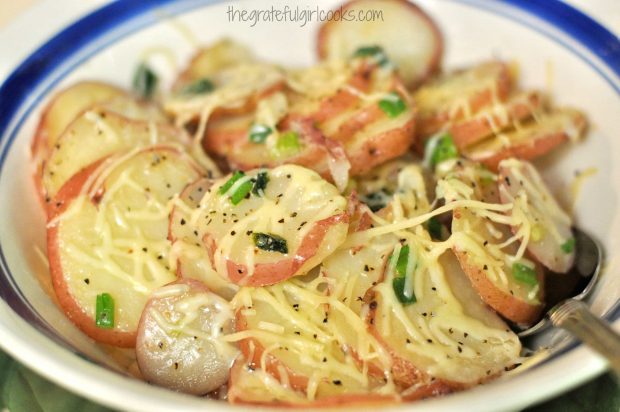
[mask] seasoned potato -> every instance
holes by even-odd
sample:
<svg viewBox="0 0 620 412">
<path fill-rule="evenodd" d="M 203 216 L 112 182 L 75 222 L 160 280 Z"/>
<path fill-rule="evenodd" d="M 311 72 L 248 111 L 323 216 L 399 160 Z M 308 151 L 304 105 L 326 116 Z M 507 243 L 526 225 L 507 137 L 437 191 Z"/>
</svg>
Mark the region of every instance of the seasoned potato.
<svg viewBox="0 0 620 412">
<path fill-rule="evenodd" d="M 503 101 L 507 99 L 512 89 L 512 80 L 509 68 L 504 62 L 492 61 L 466 69 L 457 71 L 443 75 L 424 85 L 414 93 L 414 99 L 419 108 L 418 127 L 418 133 L 424 139 L 444 129 L 450 123 L 471 117 L 475 113 L 484 108 Z"/>
<path fill-rule="evenodd" d="M 396 287 L 397 266 L 388 267 L 384 280 L 372 289 L 374 296 L 370 304 L 369 323 L 375 335 L 392 354 L 394 379 L 400 384 L 409 389 L 406 396 L 411 399 L 455 391 L 483 382 L 518 362 L 521 346 L 517 336 L 490 310 L 477 297 L 450 251 L 442 253 L 424 248 L 422 244 L 416 244 L 421 238 L 409 238 L 398 251 L 399 261 L 403 249 L 409 253 L 409 261 L 415 261 L 410 274 L 405 275 L 405 284 L 401 289 Z M 412 294 L 409 298 L 406 293 L 408 276 L 411 276 Z"/>
<path fill-rule="evenodd" d="M 510 96 L 506 102 L 492 105 L 477 112 L 470 117 L 454 123 L 450 125 L 447 131 L 451 134 L 456 145 L 461 149 L 465 148 L 492 135 L 502 134 L 506 129 L 516 126 L 519 127 L 522 122 L 532 117 L 535 119 L 543 115 L 542 111 L 545 107 L 542 95 L 538 92 L 523 92 Z"/>
<path fill-rule="evenodd" d="M 532 120 L 519 128 L 484 140 L 465 149 L 462 153 L 466 158 L 483 163 L 492 170 L 497 170 L 500 161 L 513 157 L 528 160 L 544 155 L 560 144 L 569 140 L 576 140 L 583 136 L 587 126 L 585 116 L 577 110 L 564 108 L 566 109 L 557 109 L 537 119 Z"/>
<path fill-rule="evenodd" d="M 228 300 L 232 298 L 238 290 L 238 286 L 221 276 L 212 268 L 208 253 L 203 244 L 198 231 L 194 226 L 189 224 L 192 214 L 200 205 L 200 201 L 214 183 L 210 179 L 201 179 L 188 185 L 179 196 L 179 201 L 174 207 L 170 215 L 169 232 L 169 238 L 172 243 L 171 258 L 176 260 L 177 275 L 182 279 L 196 279 L 205 284 L 211 291 Z"/>
<path fill-rule="evenodd" d="M 407 86 L 412 87 L 418 84 L 439 69 L 443 52 L 443 41 L 442 36 L 435 22 L 421 9 L 409 1 L 395 0 L 354 0 L 346 3 L 338 9 L 337 13 L 381 13 L 381 17 L 374 20 L 359 21 L 331 20 L 321 26 L 318 38 L 318 54 L 322 60 L 348 59 L 363 47 L 380 46 L 398 71 Z"/>
<path fill-rule="evenodd" d="M 520 236 L 513 237 L 510 229 L 512 221 L 501 212 L 475 207 L 459 207 L 454 210 L 452 222 L 453 250 L 473 286 L 485 303 L 504 317 L 516 323 L 528 324 L 537 320 L 543 305 L 544 279 L 542 269 L 524 256 L 525 249 Z M 461 160 L 455 164 L 454 169 L 439 183 L 447 203 L 460 200 L 471 200 L 494 204 L 499 204 L 499 190 L 497 182 L 497 175 L 476 164 Z M 522 278 L 520 268 L 529 273 Z"/>
<path fill-rule="evenodd" d="M 256 170 L 243 174 L 239 172 L 217 181 L 201 200 L 197 215 L 192 216 L 191 224 L 196 225 L 209 253 L 213 266 L 218 274 L 239 285 L 260 286 L 277 283 L 293 276 L 303 275 L 318 264 L 344 241 L 348 227 L 347 200 L 339 194 L 335 187 L 324 180 L 313 171 L 294 165 L 286 165 L 269 170 Z"/>
<path fill-rule="evenodd" d="M 528 162 L 515 159 L 508 159 L 500 162 L 499 191 L 502 202 L 512 203 L 516 206 L 511 213 L 523 215 L 527 222 L 520 222 L 530 228 L 528 237 L 524 240 L 527 244 L 528 251 L 542 264 L 556 273 L 565 273 L 572 267 L 575 257 L 575 240 L 571 229 L 572 221 L 569 215 L 561 209 L 536 169 Z M 518 233 L 521 228 L 515 225 L 512 230 Z"/>
<path fill-rule="evenodd" d="M 93 162 L 118 152 L 128 151 L 149 145 L 165 142 L 187 143 L 187 139 L 181 131 L 170 126 L 148 122 L 131 120 L 116 113 L 101 109 L 94 111 L 85 111 L 73 121 L 58 139 L 43 169 L 43 188 L 48 199 L 53 198 L 61 187 L 76 173 Z"/>
<path fill-rule="evenodd" d="M 171 199 L 189 183 L 199 178 L 201 171 L 189 157 L 177 149 L 160 147 L 142 150 L 128 157 L 119 157 L 110 163 L 98 162 L 78 173 L 63 186 L 53 201 L 48 226 L 48 253 L 53 284 L 59 303 L 71 321 L 89 336 L 97 341 L 117 346 L 134 347 L 139 319 L 150 292 L 176 279 L 176 275 L 167 264 L 171 246 L 167 238 Z M 98 312 L 95 304 L 106 295 L 113 301 L 106 311 Z"/>
<path fill-rule="evenodd" d="M 310 399 L 321 399 L 348 394 L 368 395 L 381 393 L 381 388 L 392 384 L 389 379 L 390 357 L 369 333 L 363 320 L 336 298 L 328 296 L 321 290 L 321 285 L 332 281 L 320 277 L 307 283 L 293 279 L 279 284 L 263 288 L 247 288 L 242 290 L 236 299 L 239 303 L 237 314 L 237 329 L 243 338 L 240 343 L 240 347 L 251 366 L 259 368 L 275 377 L 282 383 L 296 390 L 305 392 Z M 364 371 L 371 366 L 382 373 L 366 375 Z M 349 330 L 355 330 L 355 341 L 347 340 Z"/>
<path fill-rule="evenodd" d="M 239 352 L 235 346 L 223 341 L 223 336 L 232 332 L 234 325 L 234 314 L 227 301 L 212 293 L 201 282 L 193 280 L 181 280 L 158 289 L 152 293 L 142 313 L 137 335 L 136 350 L 138 364 L 143 377 L 149 382 L 178 391 L 198 395 L 203 395 L 217 389 L 228 381 L 230 369 Z"/>
<path fill-rule="evenodd" d="M 289 93 L 276 93 L 263 100 L 254 114 L 214 120 L 208 127 L 205 144 L 209 151 L 226 158 L 233 166 L 245 170 L 263 166 L 274 166 L 285 163 L 292 163 L 311 168 L 337 184 L 342 190 L 348 177 L 363 174 L 373 167 L 405 153 L 413 142 L 415 135 L 415 107 L 409 95 L 392 71 L 361 60 L 345 64 L 331 64 L 292 73 L 288 76 Z M 264 135 L 256 132 L 258 126 Z M 323 82 L 326 77 L 332 80 Z"/>
</svg>

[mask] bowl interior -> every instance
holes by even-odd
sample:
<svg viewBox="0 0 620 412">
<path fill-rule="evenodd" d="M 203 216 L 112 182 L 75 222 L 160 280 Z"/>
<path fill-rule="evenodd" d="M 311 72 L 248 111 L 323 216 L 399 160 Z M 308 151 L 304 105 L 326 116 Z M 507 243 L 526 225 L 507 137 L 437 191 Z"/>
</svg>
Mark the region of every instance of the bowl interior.
<svg viewBox="0 0 620 412">
<path fill-rule="evenodd" d="M 30 340 L 30 351 L 39 348 L 42 354 L 56 344 L 30 331 L 33 326 L 69 350 L 61 349 L 67 369 L 84 368 L 82 356 L 121 374 L 105 374 L 105 383 L 113 388 L 128 382 L 121 375 L 134 367 L 126 352 L 110 350 L 95 344 L 79 332 L 56 306 L 47 268 L 45 222 L 41 207 L 33 186 L 29 146 L 42 108 L 54 91 L 80 80 L 97 79 L 129 87 L 134 68 L 146 53 L 151 53 L 149 60 L 163 76 L 164 88 L 172 81 L 175 72 L 181 69 L 198 44 L 207 44 L 223 37 L 229 37 L 251 46 L 259 58 L 290 66 L 301 66 L 315 63 L 315 37 L 319 23 L 315 20 L 303 25 L 299 22 L 230 22 L 230 10 L 266 10 L 272 7 L 284 9 L 288 2 L 259 0 L 252 2 L 213 3 L 208 1 L 178 2 L 150 13 L 148 18 L 121 21 L 105 35 L 88 39 L 89 47 L 63 62 L 59 62 L 22 107 L 23 120 L 13 131 L 13 136 L 3 135 L 0 180 L 0 242 L 5 275 L 1 283 L 13 292 L 3 292 L 12 311 L 3 306 L 1 311 L 8 314 L 0 323 L 15 339 Z M 618 261 L 615 251 L 620 249 L 620 237 L 614 236 L 620 229 L 618 207 L 620 192 L 620 140 L 616 138 L 620 110 L 619 79 L 587 50 L 548 24 L 509 6 L 471 1 L 441 1 L 425 0 L 417 2 L 440 24 L 446 43 L 445 68 L 457 67 L 495 58 L 513 60 L 519 68 L 520 82 L 523 87 L 540 89 L 550 94 L 556 104 L 575 106 L 587 112 L 591 127 L 586 140 L 569 145 L 537 162 L 554 192 L 566 208 L 573 211 L 577 224 L 602 242 L 607 252 L 607 261 L 603 275 L 591 298 L 593 311 L 601 315 L 609 311 L 620 298 L 620 278 L 614 275 Z M 566 335 L 557 331 L 549 331 L 531 342 L 532 346 L 550 345 L 559 348 L 568 343 Z M 298 10 L 327 10 L 337 5 L 333 0 L 315 2 L 299 2 Z M 160 399 L 176 396 L 190 402 L 186 398 L 135 382 L 141 390 Z M 459 395 L 479 400 L 492 395 L 493 383 L 483 390 Z M 584 169 L 596 172 L 582 184 L 581 190 L 576 190 L 575 175 Z M 557 368 L 560 363 L 553 358 L 539 368 Z M 5 348 L 36 368 L 36 364 L 19 355 L 21 349 Z M 144 397 L 139 405 L 155 404 L 152 398 Z M 119 407 L 123 402 L 109 400 L 108 404 Z M 154 18 L 157 23 L 137 29 Z M 577 377 L 580 371 L 565 371 Z"/>
</svg>

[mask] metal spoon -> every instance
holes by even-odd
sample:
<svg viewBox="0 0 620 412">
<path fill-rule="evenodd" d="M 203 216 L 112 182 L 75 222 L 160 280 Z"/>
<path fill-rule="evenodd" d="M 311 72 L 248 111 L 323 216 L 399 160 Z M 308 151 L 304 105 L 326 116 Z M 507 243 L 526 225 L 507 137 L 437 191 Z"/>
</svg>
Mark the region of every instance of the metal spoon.
<svg viewBox="0 0 620 412">
<path fill-rule="evenodd" d="M 566 330 L 606 358 L 613 369 L 620 375 L 620 335 L 611 329 L 610 325 L 592 313 L 583 301 L 590 293 L 598 280 L 603 260 L 603 253 L 600 244 L 591 237 L 579 229 L 573 227 L 573 231 L 576 240 L 575 247 L 576 254 L 574 267 L 569 274 L 550 274 L 547 278 L 546 291 L 546 314 L 538 323 L 527 329 L 518 332 L 518 337 L 525 337 L 539 333 L 552 325 Z"/>
</svg>

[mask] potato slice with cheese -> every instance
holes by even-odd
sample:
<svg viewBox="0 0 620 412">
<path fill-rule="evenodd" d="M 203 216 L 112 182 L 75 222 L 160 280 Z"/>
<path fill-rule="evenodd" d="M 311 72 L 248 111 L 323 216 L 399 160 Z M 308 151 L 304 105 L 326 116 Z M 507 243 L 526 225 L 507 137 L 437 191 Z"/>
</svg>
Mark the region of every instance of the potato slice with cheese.
<svg viewBox="0 0 620 412">
<path fill-rule="evenodd" d="M 543 115 L 545 104 L 543 97 L 539 92 L 533 91 L 531 92 L 521 92 L 511 96 L 504 102 L 494 104 L 479 111 L 470 117 L 453 123 L 448 127 L 448 131 L 453 138 L 456 145 L 461 149 L 465 148 L 490 136 L 500 134 L 511 128 L 520 126 L 520 124 L 530 118 L 536 119 Z"/>
<path fill-rule="evenodd" d="M 156 147 L 98 162 L 78 173 L 65 184 L 52 203 L 48 228 L 48 254 L 53 284 L 59 303 L 71 321 L 90 337 L 100 342 L 131 348 L 135 343 L 136 331 L 143 308 L 151 292 L 161 286 L 175 280 L 176 276 L 168 264 L 171 243 L 167 238 L 170 212 L 176 195 L 189 183 L 198 179 L 202 172 L 189 156 L 173 147 Z"/>
<path fill-rule="evenodd" d="M 136 346 L 137 362 L 143 377 L 149 382 L 181 392 L 197 395 L 202 395 L 215 390 L 227 383 L 230 369 L 239 352 L 237 348 L 224 340 L 223 336 L 232 332 L 234 327 L 234 314 L 227 301 L 211 292 L 201 282 L 186 279 L 162 287 L 152 293 L 143 311 L 139 325 Z"/>
<path fill-rule="evenodd" d="M 246 115 L 215 120 L 208 126 L 205 144 L 208 150 L 226 158 L 233 166 L 245 170 L 263 166 L 274 166 L 285 163 L 292 163 L 311 168 L 336 183 L 339 188 L 345 188 L 348 177 L 363 174 L 378 165 L 405 153 L 414 141 L 415 107 L 408 93 L 391 70 L 363 61 L 356 61 L 344 64 L 331 64 L 289 73 L 287 80 L 290 90 L 285 93 L 275 93 L 260 100 L 253 116 Z"/>
<path fill-rule="evenodd" d="M 346 3 L 334 12 L 338 15 L 348 16 L 357 14 L 368 16 L 366 21 L 350 21 L 346 19 L 334 19 L 322 24 L 318 37 L 318 55 L 323 60 L 347 59 L 365 48 L 380 46 L 391 63 L 395 65 L 400 75 L 408 86 L 412 87 L 418 84 L 428 76 L 439 69 L 443 52 L 443 41 L 442 36 L 435 22 L 422 10 L 411 2 L 399 0 L 354 0 Z M 368 17 L 375 15 L 374 19 Z"/>
<path fill-rule="evenodd" d="M 208 79 L 216 73 L 224 69 L 236 65 L 250 63 L 256 61 L 249 48 L 228 38 L 224 38 L 206 47 L 202 47 L 192 57 L 188 65 L 179 75 L 174 86 L 174 91 L 179 91 L 204 79 Z"/>
<path fill-rule="evenodd" d="M 390 378 L 390 356 L 368 332 L 364 321 L 337 298 L 326 294 L 322 289 L 334 281 L 321 277 L 307 282 L 294 279 L 264 288 L 243 288 L 234 300 L 237 307 L 237 327 L 241 350 L 251 365 L 269 373 L 285 385 L 305 393 L 309 400 L 320 400 L 330 396 L 351 395 L 389 394 L 393 384 Z M 347 332 L 344 328 L 356 331 L 356 341 L 347 340 Z M 380 375 L 368 372 L 370 365 L 384 373 Z"/>
<path fill-rule="evenodd" d="M 176 271 L 179 278 L 199 280 L 207 286 L 211 291 L 228 300 L 232 299 L 239 287 L 221 276 L 212 268 L 208 253 L 203 244 L 198 230 L 190 224 L 192 213 L 200 206 L 200 201 L 214 183 L 210 179 L 201 179 L 188 185 L 179 196 L 179 201 L 175 205 L 170 215 L 169 233 L 168 237 L 172 243 L 171 258 L 176 261 Z"/>
<path fill-rule="evenodd" d="M 585 116 L 579 110 L 565 108 L 554 110 L 530 121 L 513 130 L 507 131 L 479 142 L 466 148 L 462 153 L 466 158 L 483 163 L 493 170 L 497 170 L 499 164 L 502 160 L 514 157 L 526 160 L 530 160 L 548 153 L 557 146 L 569 140 L 574 141 L 582 137 L 586 129 L 587 123 Z"/>
<path fill-rule="evenodd" d="M 419 111 L 418 126 L 418 133 L 424 139 L 429 137 L 443 129 L 451 123 L 457 121 L 470 118 L 477 112 L 483 108 L 498 104 L 508 97 L 512 88 L 512 81 L 510 72 L 507 64 L 497 61 L 491 61 L 467 69 L 459 70 L 443 75 L 424 85 L 414 93 L 414 100 L 418 106 Z"/>
<path fill-rule="evenodd" d="M 491 379 L 518 362 L 521 348 L 518 338 L 494 312 L 487 308 L 476 295 L 453 255 L 442 245 L 433 247 L 427 234 L 419 230 L 415 236 L 409 236 L 403 244 L 398 243 L 383 281 L 372 289 L 374 297 L 370 305 L 369 322 L 375 335 L 392 354 L 394 379 L 408 389 L 406 397 L 416 398 L 459 390 Z"/>
<path fill-rule="evenodd" d="M 502 202 L 514 204 L 514 208 L 509 214 L 525 216 L 519 225 L 513 225 L 513 229 L 517 234 L 521 229 L 526 231 L 524 242 L 527 244 L 527 249 L 538 261 L 551 270 L 558 273 L 565 273 L 572 267 L 575 257 L 575 239 L 571 229 L 572 221 L 569 215 L 561 209 L 538 172 L 532 164 L 515 159 L 508 159 L 500 162 L 499 191 Z"/>
<path fill-rule="evenodd" d="M 192 216 L 191 224 L 196 226 L 210 255 L 213 266 L 218 274 L 239 285 L 261 286 L 276 283 L 294 276 L 305 274 L 330 254 L 344 241 L 348 228 L 347 200 L 338 193 L 337 189 L 314 172 L 296 165 L 287 165 L 268 170 L 255 170 L 247 173 L 237 172 L 217 181 L 200 202 L 200 206 Z"/>
<path fill-rule="evenodd" d="M 272 406 L 304 408 L 327 408 L 359 406 L 364 408 L 374 406 L 381 407 L 398 402 L 400 398 L 395 395 L 363 394 L 354 393 L 323 397 L 310 401 L 305 393 L 293 389 L 281 382 L 269 373 L 248 363 L 243 357 L 239 357 L 235 362 L 232 368 L 228 385 L 227 399 L 230 403 L 235 404 L 274 407 Z"/>
<path fill-rule="evenodd" d="M 170 126 L 149 122 L 132 120 L 113 112 L 101 109 L 92 111 L 88 110 L 84 112 L 72 122 L 58 139 L 56 144 L 44 166 L 43 175 L 43 187 L 48 198 L 53 198 L 61 187 L 76 173 L 93 162 L 118 152 L 128 151 L 149 145 L 165 142 L 187 143 L 187 138 L 181 131 Z"/>
<path fill-rule="evenodd" d="M 465 206 L 454 208 L 452 224 L 453 250 L 473 286 L 485 303 L 507 319 L 519 324 L 528 324 L 537 320 L 543 307 L 544 277 L 541 268 L 525 257 L 525 246 L 521 232 L 514 235 L 510 232 L 511 223 L 517 225 L 522 221 L 524 213 L 516 214 L 513 220 L 493 206 L 499 204 L 499 190 L 497 182 L 497 176 L 480 165 L 462 160 L 454 163 L 453 170 L 437 183 L 446 203 L 465 201 Z"/>
</svg>

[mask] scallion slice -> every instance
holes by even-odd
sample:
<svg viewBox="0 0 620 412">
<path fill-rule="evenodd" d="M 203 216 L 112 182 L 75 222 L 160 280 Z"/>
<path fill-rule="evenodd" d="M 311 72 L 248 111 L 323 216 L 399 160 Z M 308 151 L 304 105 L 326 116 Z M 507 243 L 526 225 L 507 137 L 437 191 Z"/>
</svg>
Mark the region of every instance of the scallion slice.
<svg viewBox="0 0 620 412">
<path fill-rule="evenodd" d="M 569 239 L 561 245 L 561 248 L 564 253 L 569 254 L 573 252 L 575 247 L 575 242 L 576 244 L 575 238 L 571 238 Z"/>
<path fill-rule="evenodd" d="M 224 194 L 233 186 L 235 182 L 244 176 L 246 174 L 242 171 L 235 171 L 230 179 L 223 184 L 219 189 L 219 193 L 223 195 Z"/>
<path fill-rule="evenodd" d="M 427 229 L 432 239 L 437 240 L 442 240 L 443 238 L 443 226 L 437 218 L 438 217 L 431 217 L 427 222 Z"/>
<path fill-rule="evenodd" d="M 252 236 L 255 244 L 257 248 L 267 251 L 283 253 L 284 254 L 288 253 L 288 249 L 286 240 L 279 236 L 271 234 L 254 232 Z"/>
<path fill-rule="evenodd" d="M 407 106 L 404 101 L 401 97 L 397 92 L 392 92 L 387 94 L 383 99 L 379 101 L 378 106 L 388 117 L 393 118 L 397 117 L 405 111 Z"/>
<path fill-rule="evenodd" d="M 394 255 L 393 254 L 392 259 L 396 259 L 394 266 L 394 277 L 392 283 L 394 292 L 398 300 L 404 305 L 415 303 L 416 299 L 415 293 L 412 293 L 410 297 L 405 295 L 406 274 L 409 261 L 410 248 L 409 245 L 404 245 L 400 250 L 398 256 Z"/>
<path fill-rule="evenodd" d="M 431 157 L 424 156 L 430 159 L 430 166 L 433 168 L 440 163 L 447 160 L 459 157 L 459 153 L 451 135 L 449 134 L 444 134 L 435 141 L 429 141 L 427 144 L 427 148 L 430 152 L 429 155 Z"/>
<path fill-rule="evenodd" d="M 139 96 L 145 99 L 150 99 L 153 95 L 157 86 L 158 81 L 158 77 L 150 67 L 145 63 L 141 63 L 135 71 L 132 84 L 134 92 Z"/>
<path fill-rule="evenodd" d="M 515 279 L 519 282 L 531 286 L 536 286 L 538 283 L 537 276 L 535 270 L 524 264 L 520 263 L 514 263 L 512 267 L 512 274 Z"/>
<path fill-rule="evenodd" d="M 293 131 L 287 131 L 280 135 L 277 141 L 276 145 L 276 149 L 280 154 L 285 155 L 292 155 L 298 152 L 301 148 L 299 137 L 297 133 Z"/>
<path fill-rule="evenodd" d="M 231 204 L 236 205 L 244 199 L 249 194 L 253 187 L 253 183 L 251 180 L 247 180 L 240 185 L 230 196 Z"/>
<path fill-rule="evenodd" d="M 109 329 L 114 327 L 114 301 L 109 293 L 103 293 L 96 296 L 96 317 L 95 319 L 97 327 L 102 328 Z"/>
<path fill-rule="evenodd" d="M 254 143 L 264 143 L 267 138 L 273 131 L 270 127 L 260 124 L 256 124 L 252 126 L 249 132 L 249 140 Z"/>
<path fill-rule="evenodd" d="M 382 47 L 375 45 L 372 46 L 364 46 L 357 49 L 353 54 L 353 58 L 371 58 L 375 61 L 377 65 L 381 66 L 385 66 L 391 63 Z"/>
<path fill-rule="evenodd" d="M 187 95 L 196 95 L 208 93 L 214 90 L 215 86 L 208 78 L 202 78 L 191 83 L 182 88 L 181 93 Z"/>
<path fill-rule="evenodd" d="M 269 177 L 267 172 L 259 172 L 256 177 L 252 190 L 252 193 L 258 196 L 261 196 L 264 192 L 269 181 Z"/>
</svg>

